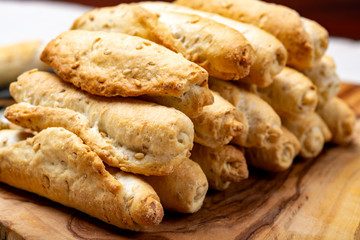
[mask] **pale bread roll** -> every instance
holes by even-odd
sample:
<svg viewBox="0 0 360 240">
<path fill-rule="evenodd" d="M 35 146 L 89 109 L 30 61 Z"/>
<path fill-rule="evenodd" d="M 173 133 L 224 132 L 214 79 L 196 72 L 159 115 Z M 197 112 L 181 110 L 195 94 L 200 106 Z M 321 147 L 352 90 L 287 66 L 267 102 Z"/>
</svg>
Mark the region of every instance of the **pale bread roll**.
<svg viewBox="0 0 360 240">
<path fill-rule="evenodd" d="M 287 170 L 292 164 L 295 157 L 299 154 L 301 146 L 299 141 L 296 136 L 284 127 L 282 127 L 283 134 L 281 136 L 278 142 L 266 148 L 262 148 L 254 147 L 245 149 L 245 154 L 248 164 L 261 169 L 272 172 L 278 172 Z"/>
<path fill-rule="evenodd" d="M 48 128 L 35 136 L 7 147 L 0 148 L 0 181 L 15 187 L 32 192 L 62 204 L 79 210 L 108 223 L 124 229 L 139 230 L 143 228 L 142 226 L 159 224 L 163 216 L 163 209 L 157 195 L 151 186 L 135 176 L 118 171 L 114 178 L 105 168 L 100 158 L 74 134 L 62 128 Z"/>
<path fill-rule="evenodd" d="M 300 156 L 306 158 L 313 158 L 320 154 L 322 150 L 325 142 L 331 141 L 332 135 L 329 129 L 326 124 L 316 112 L 309 113 L 291 117 L 282 117 L 282 121 L 283 125 L 295 135 L 298 139 L 301 145 Z"/>
<path fill-rule="evenodd" d="M 18 142 L 26 139 L 30 137 L 33 137 L 33 134 L 30 132 L 25 131 L 22 129 L 1 129 L 0 132 L 0 148 L 2 147 L 6 147 L 14 144 Z"/>
<path fill-rule="evenodd" d="M 172 211 L 184 213 L 196 213 L 201 207 L 205 198 L 208 188 L 208 183 L 205 174 L 197 163 L 189 159 L 185 159 L 180 164 L 172 173 L 166 176 L 153 176 L 141 177 L 153 187 L 160 198 L 161 203 L 165 209 Z"/>
<path fill-rule="evenodd" d="M 260 97 L 266 101 L 273 107 L 275 111 L 284 116 L 291 115 L 305 114 L 310 112 L 314 112 L 316 107 L 318 103 L 318 98 L 317 89 L 310 79 L 303 74 L 294 69 L 287 67 L 285 67 L 279 74 L 275 76 L 272 84 L 267 87 L 263 88 L 257 87 L 256 92 Z"/>
<path fill-rule="evenodd" d="M 194 125 L 195 134 L 194 139 L 195 142 L 203 145 L 208 147 L 215 148 L 228 144 L 234 137 L 242 133 L 243 125 L 243 120 L 240 115 L 239 115 L 235 106 L 230 103 L 222 97 L 216 92 L 212 91 L 214 98 L 214 103 L 210 105 L 204 107 L 200 115 L 195 118 L 191 118 Z"/>
<path fill-rule="evenodd" d="M 244 155 L 242 151 L 233 146 L 229 145 L 222 146 L 217 148 L 211 148 L 203 146 L 199 144 L 195 144 L 191 155 L 191 159 L 199 164 L 201 168 L 204 172 L 208 180 L 210 189 L 222 191 L 227 189 L 231 183 L 235 182 L 239 182 L 247 178 L 249 173 Z"/>
<path fill-rule="evenodd" d="M 143 18 L 148 19 L 162 23 L 160 29 L 168 29 L 168 31 L 153 31 L 158 35 L 163 34 L 162 39 L 168 39 L 167 43 L 172 43 L 172 47 L 165 43 L 164 45 L 175 51 L 180 53 L 189 60 L 196 63 L 208 71 L 209 74 L 225 80 L 237 80 L 244 77 L 249 74 L 249 69 L 253 62 L 253 50 L 250 44 L 242 34 L 230 28 L 211 20 L 192 15 L 172 12 L 157 12 L 156 14 L 144 9 L 138 5 L 133 5 L 121 4 L 117 6 L 100 9 L 96 9 L 86 13 L 75 21 L 72 29 L 80 29 L 96 31 L 109 31 L 135 35 L 151 40 L 152 35 L 142 33 L 145 32 L 152 32 L 147 29 L 148 24 L 143 24 Z M 133 9 L 142 8 L 141 14 L 147 11 L 148 18 L 136 16 Z M 135 26 L 134 28 L 130 27 L 132 22 Z M 148 26 L 152 29 L 152 25 Z M 139 25 L 141 26 L 138 31 Z"/>
<path fill-rule="evenodd" d="M 234 136 L 232 143 L 245 147 L 264 147 L 276 143 L 279 139 L 282 133 L 281 126 L 281 122 L 280 118 L 270 105 L 255 94 L 247 91 L 227 82 L 211 78 L 209 81 L 209 88 L 217 92 L 224 98 L 237 108 L 238 113 L 243 121 L 244 127 L 243 131 L 240 135 Z"/>
<path fill-rule="evenodd" d="M 149 1 L 138 3 L 143 7 L 154 12 L 178 12 L 201 16 L 201 17 L 210 19 L 232 28 L 243 34 L 250 43 L 254 51 L 255 57 L 254 62 L 251 66 L 249 75 L 239 80 L 239 82 L 243 82 L 251 84 L 255 84 L 262 87 L 268 86 L 273 81 L 273 77 L 280 72 L 285 65 L 287 60 L 287 51 L 280 41 L 272 35 L 253 25 L 240 22 L 227 18 L 221 16 L 217 14 L 196 10 L 178 5 L 164 2 L 157 2 Z"/>
<path fill-rule="evenodd" d="M 272 34 L 280 40 L 284 45 L 288 52 L 288 60 L 287 64 L 298 69 L 304 69 L 311 68 L 313 64 L 321 58 L 320 53 L 324 51 L 321 43 L 314 43 L 315 40 L 322 42 L 328 40 L 316 40 L 322 37 L 328 38 L 328 34 L 324 36 L 311 36 L 319 32 L 312 29 L 312 26 L 304 25 L 300 16 L 296 11 L 281 5 L 255 0 L 229 0 L 225 1 L 221 0 L 176 0 L 175 4 L 181 5 L 204 11 L 216 13 L 229 18 L 242 22 L 252 24 Z M 322 32 L 328 33 L 323 28 Z M 320 50 L 315 48 L 321 46 Z M 317 27 L 322 27 L 318 25 Z"/>
<path fill-rule="evenodd" d="M 318 97 L 319 101 L 319 105 L 323 105 L 325 104 L 337 95 L 340 90 L 341 82 L 339 77 L 336 72 L 335 65 L 333 58 L 325 54 L 321 59 L 313 68 L 302 71 L 314 84 L 317 88 Z"/>
<path fill-rule="evenodd" d="M 155 43 L 142 38 L 119 33 L 94 31 L 76 30 L 64 32 L 48 43 L 41 55 L 41 60 L 50 65 L 62 80 L 72 83 L 83 90 L 95 95 L 110 97 L 115 96 L 132 97 L 144 95 L 157 96 L 173 96 L 180 97 L 193 86 L 207 86 L 208 73 L 202 68 L 164 47 Z"/>
<path fill-rule="evenodd" d="M 35 68 L 46 71 L 50 70 L 49 66 L 40 61 L 40 54 L 44 47 L 42 41 L 26 41 L 22 42 L 16 43 L 10 45 L 0 46 L 0 87 L 3 87 L 7 85 L 16 80 L 19 75 L 25 71 Z"/>
<path fill-rule="evenodd" d="M 87 94 L 69 84 L 62 81 L 55 75 L 48 73 L 36 71 L 30 71 L 23 74 L 19 77 L 17 82 L 11 84 L 10 89 L 11 94 L 17 102 L 26 102 L 35 105 L 54 107 L 67 108 L 84 115 L 88 120 L 92 129 L 97 129 L 101 132 L 108 138 L 112 139 L 113 143 L 124 151 L 124 160 L 128 158 L 133 158 L 133 162 L 140 161 L 144 170 L 143 174 L 154 175 L 165 175 L 171 173 L 176 165 L 189 156 L 193 143 L 193 138 L 194 134 L 193 125 L 190 119 L 182 113 L 174 109 L 135 99 L 125 98 L 110 98 L 98 97 Z M 172 162 L 175 164 L 166 164 Z"/>
<path fill-rule="evenodd" d="M 332 134 L 331 142 L 338 144 L 346 144 L 350 142 L 352 138 L 353 134 L 355 130 L 356 120 L 356 115 L 354 111 L 341 99 L 337 97 L 334 97 L 323 105 L 317 109 L 317 112 L 325 122 L 330 130 Z"/>
<path fill-rule="evenodd" d="M 15 124 L 25 128 L 29 128 L 34 131 L 40 131 L 50 127 L 61 127 L 77 135 L 108 165 L 119 168 L 124 171 L 138 174 L 151 175 L 164 175 L 154 173 L 154 170 L 159 169 L 168 168 L 173 169 L 178 166 L 183 159 L 179 158 L 168 159 L 166 162 L 156 161 L 152 158 L 146 157 L 144 153 L 140 152 L 131 152 L 118 145 L 114 139 L 105 135 L 105 134 L 96 127 L 90 127 L 90 124 L 86 116 L 72 110 L 54 107 L 36 106 L 26 103 L 18 103 L 8 107 L 5 112 L 5 117 L 10 121 Z"/>
</svg>

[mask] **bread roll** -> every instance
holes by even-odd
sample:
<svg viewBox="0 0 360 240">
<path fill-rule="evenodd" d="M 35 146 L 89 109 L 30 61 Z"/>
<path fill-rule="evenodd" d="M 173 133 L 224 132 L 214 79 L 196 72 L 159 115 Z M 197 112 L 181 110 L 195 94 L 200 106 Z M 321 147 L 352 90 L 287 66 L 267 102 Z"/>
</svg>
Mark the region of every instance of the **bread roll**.
<svg viewBox="0 0 360 240">
<path fill-rule="evenodd" d="M 323 105 L 337 95 L 340 89 L 341 81 L 335 70 L 335 64 L 333 59 L 329 56 L 325 55 L 321 59 L 313 68 L 302 71 L 313 83 L 317 88 L 318 97 L 319 101 L 319 105 Z"/>
<path fill-rule="evenodd" d="M 208 183 L 205 174 L 197 163 L 189 159 L 184 159 L 171 175 L 163 176 L 151 176 L 143 177 L 143 179 L 151 185 L 159 196 L 161 202 L 165 209 L 172 211 L 184 213 L 193 213 L 199 210 L 201 207 L 205 198 L 208 188 Z"/>
<path fill-rule="evenodd" d="M 282 122 L 284 126 L 288 129 L 297 137 L 301 144 L 300 155 L 305 158 L 312 158 L 317 156 L 323 149 L 324 143 L 330 141 L 332 135 L 329 129 L 325 123 L 316 112 L 312 112 L 306 114 L 295 116 L 291 118 L 287 117 L 282 117 Z"/>
<path fill-rule="evenodd" d="M 62 128 L 48 128 L 34 137 L 14 144 L 8 147 L 0 148 L 0 181 L 15 187 L 38 194 L 69 207 L 75 208 L 103 221 L 125 229 L 140 230 L 142 226 L 159 224 L 163 216 L 163 209 L 153 188 L 138 177 L 118 171 L 115 178 L 107 172 L 100 158 L 74 134 Z"/>
<path fill-rule="evenodd" d="M 179 44 L 172 35 L 171 31 L 165 25 L 158 21 L 158 16 L 143 8 L 135 4 L 121 4 L 116 6 L 97 8 L 85 13 L 75 20 L 71 28 L 72 30 L 79 29 L 94 31 L 99 31 L 118 32 L 140 37 L 165 46 L 174 51 L 178 48 L 177 44 Z"/>
<path fill-rule="evenodd" d="M 325 51 L 321 48 L 319 50 L 315 47 L 322 46 L 321 44 L 314 43 L 314 40 L 323 37 L 328 38 L 328 34 L 324 35 L 312 36 L 320 31 L 314 31 L 306 22 L 304 26 L 301 18 L 297 12 L 285 6 L 265 2 L 257 0 L 229 0 L 225 1 L 219 0 L 178 0 L 174 3 L 203 11 L 216 13 L 229 18 L 246 23 L 252 24 L 272 34 L 280 40 L 284 45 L 288 52 L 288 64 L 298 69 L 304 69 L 311 68 L 313 64 L 319 60 L 319 53 Z M 324 32 L 327 33 L 325 29 L 320 32 Z M 320 42 L 327 40 L 318 40 Z"/>
<path fill-rule="evenodd" d="M 193 85 L 206 86 L 208 74 L 205 70 L 193 63 L 185 59 L 180 55 L 173 52 L 153 42 L 141 38 L 120 33 L 77 30 L 73 30 L 64 32 L 48 43 L 41 55 L 41 60 L 50 65 L 59 76 L 62 79 L 73 84 L 90 93 L 96 95 L 109 97 L 114 96 L 133 97 L 142 95 L 159 96 L 174 96 L 179 97 L 189 90 Z"/>
<path fill-rule="evenodd" d="M 355 130 L 356 120 L 356 116 L 354 111 L 341 99 L 337 97 L 334 97 L 323 105 L 317 109 L 317 112 L 325 122 L 330 130 L 332 134 L 331 142 L 338 144 L 346 144 L 350 142 L 352 138 L 353 134 Z"/>
<path fill-rule="evenodd" d="M 194 139 L 195 142 L 203 145 L 208 147 L 215 148 L 228 144 L 234 137 L 242 133 L 244 119 L 238 114 L 237 110 L 233 105 L 223 98 L 216 92 L 212 92 L 214 97 L 214 103 L 210 105 L 204 107 L 203 110 L 199 116 L 195 118 L 191 118 L 194 125 L 195 134 Z"/>
<path fill-rule="evenodd" d="M 247 91 L 227 82 L 218 80 L 212 77 L 209 81 L 209 88 L 216 91 L 224 98 L 236 107 L 239 114 L 243 120 L 244 128 L 242 134 L 234 137 L 232 143 L 245 147 L 264 147 L 276 143 L 279 139 L 282 133 L 281 126 L 281 122 L 280 118 L 268 103 L 267 103 L 255 94 Z"/>
<path fill-rule="evenodd" d="M 203 146 L 199 144 L 195 144 L 191 155 L 191 159 L 199 164 L 201 168 L 204 172 L 208 180 L 210 189 L 222 191 L 228 188 L 232 182 L 239 182 L 244 179 L 248 178 L 248 170 L 245 158 L 242 151 L 233 146 L 229 145 L 222 146 L 217 148 L 211 148 Z"/>
<path fill-rule="evenodd" d="M 143 174 L 164 175 L 171 173 L 174 169 L 175 165 L 189 156 L 193 143 L 193 125 L 190 119 L 179 111 L 152 103 L 145 102 L 140 100 L 127 98 L 110 98 L 98 97 L 87 94 L 69 84 L 62 81 L 55 75 L 48 73 L 36 71 L 30 71 L 23 74 L 19 77 L 17 82 L 11 84 L 10 89 L 11 94 L 17 102 L 26 102 L 35 105 L 64 108 L 67 108 L 82 114 L 87 118 L 90 124 L 90 128 L 97 129 L 101 132 L 108 138 L 112 139 L 113 143 L 126 152 L 123 159 L 134 159 L 130 161 L 139 162 L 143 169 L 146 169 L 147 173 L 143 172 Z M 174 161 L 174 165 L 166 163 Z"/>
<path fill-rule="evenodd" d="M 299 153 L 301 145 L 298 139 L 288 130 L 284 127 L 282 127 L 283 134 L 281 136 L 278 142 L 268 146 L 270 147 L 262 148 L 254 147 L 245 149 L 245 154 L 248 164 L 261 169 L 272 172 L 278 172 L 287 170 L 292 164 L 294 159 Z"/>
<path fill-rule="evenodd" d="M 196 63 L 205 69 L 212 75 L 222 79 L 231 80 L 237 80 L 244 77 L 249 74 L 250 67 L 253 62 L 253 49 L 249 43 L 242 34 L 230 28 L 209 19 L 204 19 L 198 16 L 180 13 L 170 12 L 160 12 L 152 13 L 148 13 L 150 19 L 158 17 L 158 22 L 161 22 L 171 33 L 167 31 L 154 31 L 159 34 L 164 33 L 163 39 L 170 39 L 173 44 L 170 48 L 180 53 L 189 60 Z M 142 18 L 133 14 L 129 8 L 142 8 L 137 5 L 125 5 L 121 4 L 111 8 L 97 9 L 85 14 L 77 20 L 73 26 L 73 29 L 79 29 L 101 31 L 109 31 L 125 33 L 132 35 L 139 33 L 124 23 L 133 23 L 136 27 L 140 25 L 144 26 Z M 140 34 L 145 38 L 152 40 L 145 34 Z M 148 10 L 143 9 L 143 12 Z"/>
<path fill-rule="evenodd" d="M 138 3 L 143 7 L 151 11 L 158 12 L 181 12 L 199 16 L 213 20 L 236 30 L 243 34 L 250 43 L 254 51 L 255 56 L 254 61 L 250 68 L 250 74 L 238 81 L 257 85 L 263 87 L 268 86 L 273 81 L 272 77 L 280 72 L 285 65 L 287 60 L 287 51 L 280 41 L 272 35 L 253 25 L 240 22 L 227 18 L 221 16 L 217 14 L 196 10 L 178 5 L 164 2 L 154 2 L 151 1 L 147 2 Z"/>
<path fill-rule="evenodd" d="M 4 87 L 9 84 L 13 81 L 15 81 L 18 76 L 25 71 L 32 70 L 30 69 L 37 68 L 45 71 L 50 70 L 50 67 L 40 61 L 40 54 L 44 46 L 43 47 L 42 41 L 26 41 L 22 42 L 16 43 L 10 45 L 0 46 L 0 87 Z"/>
<path fill-rule="evenodd" d="M 119 146 L 113 138 L 105 136 L 105 134 L 96 127 L 91 128 L 88 120 L 84 115 L 69 109 L 56 108 L 41 106 L 34 106 L 27 103 L 19 103 L 11 106 L 6 109 L 5 116 L 8 120 L 16 124 L 25 128 L 29 128 L 34 131 L 38 131 L 51 127 L 61 127 L 72 132 L 78 136 L 108 165 L 119 168 L 124 171 L 134 173 L 148 175 L 163 175 L 160 169 L 172 169 L 178 166 L 183 159 L 179 158 L 169 159 L 165 162 L 159 161 L 154 161 L 154 159 L 148 157 L 141 152 L 132 152 L 123 147 Z M 158 168 L 160 170 L 158 174 L 155 173 Z"/>
<path fill-rule="evenodd" d="M 285 67 L 279 74 L 275 76 L 272 84 L 267 87 L 263 88 L 256 88 L 256 92 L 259 96 L 270 104 L 275 110 L 277 112 L 284 116 L 291 115 L 305 114 L 310 112 L 314 112 L 318 102 L 317 88 L 312 82 L 311 80 L 301 73 L 291 68 Z"/>
</svg>

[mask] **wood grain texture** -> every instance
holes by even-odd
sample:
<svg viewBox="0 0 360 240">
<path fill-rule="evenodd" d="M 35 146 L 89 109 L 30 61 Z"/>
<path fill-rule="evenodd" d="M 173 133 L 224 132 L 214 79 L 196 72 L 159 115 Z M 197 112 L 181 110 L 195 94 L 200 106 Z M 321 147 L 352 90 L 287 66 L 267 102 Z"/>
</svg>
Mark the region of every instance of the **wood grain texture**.
<svg viewBox="0 0 360 240">
<path fill-rule="evenodd" d="M 360 239 L 360 113 L 360 87 L 344 84 L 339 95 L 348 102 L 357 113 L 358 119 L 354 140 L 350 145 L 342 147 L 327 145 L 323 152 L 318 158 L 311 160 L 296 159 L 295 163 L 288 171 L 278 174 L 274 174 L 250 168 L 250 179 L 233 185 L 227 190 L 223 192 L 209 192 L 202 209 L 193 215 L 185 215 L 166 212 L 164 221 L 150 232 L 146 233 L 136 233 L 119 229 L 97 220 L 77 211 L 60 205 L 30 193 L 13 188 L 0 183 L 0 240 L 6 235 L 20 236 L 24 239 L 172 239 L 327 239 Z"/>
</svg>

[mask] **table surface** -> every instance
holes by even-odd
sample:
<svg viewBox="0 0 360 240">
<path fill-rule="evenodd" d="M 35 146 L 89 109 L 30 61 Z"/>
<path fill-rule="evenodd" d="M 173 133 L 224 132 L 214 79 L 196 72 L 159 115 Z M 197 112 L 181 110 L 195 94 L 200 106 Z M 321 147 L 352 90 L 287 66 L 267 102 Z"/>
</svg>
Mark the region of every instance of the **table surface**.
<svg viewBox="0 0 360 240">
<path fill-rule="evenodd" d="M 209 192 L 200 211 L 192 215 L 188 215 L 166 212 L 162 223 L 147 233 L 136 233 L 119 229 L 88 216 L 78 211 L 60 205 L 30 193 L 10 187 L 0 183 L 0 235 L 2 240 L 6 236 L 10 236 L 14 239 L 50 239 L 84 239 L 207 239 L 322 239 L 360 239 L 360 112 L 360 87 L 344 84 L 339 95 L 355 109 L 358 116 L 357 127 L 354 139 L 350 145 L 341 147 L 327 144 L 321 155 L 315 159 L 309 160 L 296 159 L 295 163 L 288 171 L 276 174 L 250 168 L 250 178 L 234 185 L 224 192 Z"/>
</svg>

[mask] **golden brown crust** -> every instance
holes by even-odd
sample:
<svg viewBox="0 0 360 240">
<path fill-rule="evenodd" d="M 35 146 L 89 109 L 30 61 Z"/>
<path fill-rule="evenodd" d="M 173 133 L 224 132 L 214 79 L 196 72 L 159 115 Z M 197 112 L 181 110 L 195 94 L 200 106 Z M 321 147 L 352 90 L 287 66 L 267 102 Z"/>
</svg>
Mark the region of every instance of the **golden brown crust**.
<svg viewBox="0 0 360 240">
<path fill-rule="evenodd" d="M 276 113 L 271 107 L 271 106 L 255 94 L 247 91 L 227 82 L 211 78 L 209 81 L 209 88 L 216 91 L 224 98 L 236 107 L 239 115 L 244 125 L 244 128 L 242 134 L 235 136 L 232 141 L 234 144 L 245 147 L 264 147 L 276 143 L 282 134 L 280 117 Z"/>
<path fill-rule="evenodd" d="M 266 148 L 259 148 L 255 147 L 251 148 L 246 148 L 245 153 L 246 159 L 250 165 L 267 171 L 276 172 L 284 171 L 290 167 L 294 159 L 298 154 L 300 150 L 301 145 L 297 138 L 288 130 L 284 127 L 282 127 L 283 134 L 281 136 L 278 142 Z"/>
<path fill-rule="evenodd" d="M 196 85 L 204 86 L 206 84 L 208 75 L 206 71 L 200 67 L 177 54 L 153 42 L 141 38 L 120 33 L 94 31 L 76 30 L 64 32 L 48 43 L 41 55 L 41 60 L 50 65 L 59 76 L 59 77 L 92 94 L 103 96 L 121 96 L 125 97 L 132 96 L 148 95 L 159 96 L 180 96 L 190 89 L 190 87 Z"/>
<path fill-rule="evenodd" d="M 134 36 L 137 36 L 157 43 L 165 46 L 173 51 L 177 51 L 177 43 L 170 30 L 165 25 L 158 21 L 158 16 L 136 4 L 120 4 L 120 5 L 109 7 L 97 8 L 85 13 L 75 20 L 71 28 L 72 30 L 79 29 L 94 31 L 100 31 L 119 32 Z"/>
<path fill-rule="evenodd" d="M 241 134 L 243 127 L 240 117 L 236 109 L 233 105 L 223 98 L 217 93 L 212 91 L 214 98 L 214 103 L 210 105 L 204 107 L 203 110 L 199 116 L 191 119 L 194 124 L 195 135 L 194 140 L 195 142 L 203 145 L 208 147 L 215 148 L 227 144 L 232 140 L 234 136 Z"/>
<path fill-rule="evenodd" d="M 39 57 L 42 50 L 44 46 L 41 41 L 26 41 L 0 47 L 0 86 L 7 86 L 10 82 L 15 81 L 18 76 L 25 71 L 35 68 L 46 71 L 46 70 L 50 70 L 50 67 L 40 61 Z"/>
<path fill-rule="evenodd" d="M 154 41 L 182 54 L 186 58 L 191 61 L 196 63 L 208 71 L 210 75 L 229 80 L 236 80 L 248 75 L 250 67 L 253 61 L 253 51 L 250 45 L 242 34 L 211 20 L 187 14 L 175 13 L 156 11 L 151 12 L 138 5 L 132 4 L 121 4 L 117 6 L 109 8 L 97 9 L 85 14 L 74 22 L 73 29 L 80 29 L 96 31 L 108 31 L 124 33 L 131 35 L 137 36 Z"/>
<path fill-rule="evenodd" d="M 256 92 L 259 96 L 270 104 L 275 110 L 275 111 L 284 116 L 291 115 L 305 114 L 310 112 L 314 112 L 318 102 L 317 88 L 312 82 L 311 80 L 301 73 L 295 70 L 288 67 L 285 67 L 279 74 L 275 76 L 272 84 L 267 87 L 263 88 L 256 88 Z"/>
<path fill-rule="evenodd" d="M 164 176 L 153 176 L 143 177 L 143 179 L 151 185 L 159 196 L 161 202 L 165 209 L 172 211 L 184 213 L 193 213 L 199 210 L 201 207 L 205 198 L 208 188 L 208 183 L 204 173 L 198 164 L 189 159 L 185 159 L 170 175 Z"/>
<path fill-rule="evenodd" d="M 281 118 L 283 125 L 295 135 L 298 139 L 301 145 L 300 156 L 307 158 L 312 158 L 317 156 L 322 150 L 325 142 L 331 141 L 332 135 L 329 129 L 325 123 L 317 113 L 312 112 L 305 114 L 296 116 L 288 117 L 289 116 Z"/>
<path fill-rule="evenodd" d="M 179 41 L 183 48 L 178 50 L 181 53 L 189 60 L 196 63 L 208 71 L 210 75 L 225 80 L 238 80 L 248 75 L 254 58 L 253 50 L 250 44 L 242 34 L 235 30 L 217 22 L 209 19 L 194 15 L 189 14 L 164 11 L 156 11 L 159 16 L 159 21 L 163 22 L 172 32 L 175 38 Z"/>
<path fill-rule="evenodd" d="M 280 41 L 272 35 L 253 25 L 240 22 L 227 18 L 221 16 L 217 14 L 196 10 L 178 5 L 164 2 L 149 2 L 141 2 L 140 5 L 148 10 L 156 12 L 158 11 L 177 12 L 186 13 L 199 16 L 213 20 L 234 29 L 243 34 L 250 43 L 254 51 L 255 56 L 254 61 L 250 68 L 250 72 L 248 76 L 239 80 L 239 82 L 244 82 L 264 87 L 269 85 L 273 81 L 272 77 L 279 73 L 285 65 L 287 60 L 287 51 Z"/>
<path fill-rule="evenodd" d="M 301 16 L 301 21 L 303 26 L 308 34 L 312 39 L 313 43 L 313 57 L 311 66 L 315 66 L 320 60 L 322 58 L 328 47 L 329 39 L 328 40 L 329 35 L 326 29 L 324 28 L 316 22 L 312 20 L 302 17 Z"/>
<path fill-rule="evenodd" d="M 118 172 L 122 175 L 122 179 L 116 179 L 107 172 L 104 165 L 98 156 L 87 146 L 83 144 L 82 140 L 72 133 L 62 128 L 48 128 L 34 137 L 17 143 L 11 146 L 0 149 L 0 180 L 12 186 L 35 193 L 67 206 L 74 208 L 121 228 L 136 230 L 140 230 L 141 225 L 156 225 L 162 220 L 163 212 L 159 199 L 153 188 L 138 178 L 129 174 Z M 136 191 L 130 191 L 129 183 L 137 186 Z M 147 203 L 142 206 L 138 202 Z"/>
<path fill-rule="evenodd" d="M 203 110 L 204 106 L 210 105 L 214 102 L 214 98 L 206 83 L 205 87 L 196 85 L 192 87 L 185 93 L 181 97 L 161 96 L 143 96 L 139 98 L 160 104 L 165 106 L 172 107 L 182 112 L 191 118 L 200 115 Z"/>
<path fill-rule="evenodd" d="M 239 21 L 252 24 L 274 35 L 284 44 L 288 52 L 288 64 L 299 69 L 309 68 L 313 62 L 315 52 L 312 38 L 306 31 L 297 12 L 284 6 L 256 0 L 229 0 L 225 1 L 221 0 L 178 0 L 174 3 L 181 5 L 204 11 L 216 13 L 233 19 Z"/>
<path fill-rule="evenodd" d="M 62 81 L 55 75 L 48 73 L 36 71 L 30 71 L 23 74 L 19 77 L 17 82 L 11 84 L 10 89 L 11 94 L 17 102 L 26 102 L 35 105 L 54 107 L 67 108 L 82 114 L 88 119 L 91 128 L 98 129 L 102 132 L 109 138 L 114 139 L 114 144 L 124 149 L 129 152 L 128 157 L 136 156 L 132 153 L 142 153 L 148 161 L 143 161 L 143 168 L 147 168 L 149 174 L 162 175 L 171 173 L 176 164 L 172 165 L 162 164 L 170 161 L 174 161 L 178 163 L 188 156 L 192 147 L 194 130 L 193 125 L 190 119 L 182 113 L 174 109 L 135 99 L 125 98 L 111 98 L 98 97 L 87 94 Z M 154 161 L 160 164 L 153 164 Z"/>
<path fill-rule="evenodd" d="M 320 106 L 325 104 L 338 94 L 340 89 L 341 81 L 339 77 L 336 72 L 334 60 L 330 56 L 324 55 L 320 60 L 313 68 L 302 71 L 314 84 L 317 88 L 318 97 Z"/>
<path fill-rule="evenodd" d="M 194 144 L 194 147 L 192 151 L 191 158 L 194 161 L 198 163 L 204 172 L 208 180 L 210 189 L 222 191 L 228 188 L 232 182 L 239 182 L 244 179 L 248 178 L 248 170 L 245 158 L 242 151 L 233 146 L 229 145 L 222 146 L 217 148 L 211 148 L 203 146 L 199 144 Z"/>
<path fill-rule="evenodd" d="M 331 142 L 338 144 L 346 144 L 350 142 L 352 138 L 353 134 L 355 130 L 356 120 L 356 116 L 354 111 L 341 99 L 337 97 L 334 97 L 322 106 L 317 109 L 317 112 L 325 122 L 330 130 L 332 134 Z"/>
</svg>

